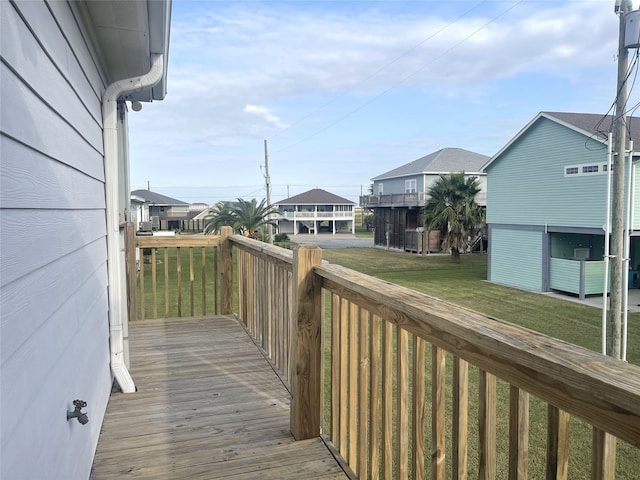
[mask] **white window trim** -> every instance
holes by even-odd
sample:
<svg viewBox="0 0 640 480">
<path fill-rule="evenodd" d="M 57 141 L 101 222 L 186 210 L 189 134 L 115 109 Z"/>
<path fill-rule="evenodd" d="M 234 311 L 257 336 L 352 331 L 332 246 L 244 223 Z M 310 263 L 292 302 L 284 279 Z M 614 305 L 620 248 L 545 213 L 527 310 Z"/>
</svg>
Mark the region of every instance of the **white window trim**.
<svg viewBox="0 0 640 480">
<path fill-rule="evenodd" d="M 563 175 L 567 178 L 590 176 L 599 175 L 606 175 L 607 171 L 607 163 L 597 162 L 592 162 L 588 163 L 577 164 L 567 165 L 563 166 Z M 586 167 L 597 167 L 599 171 L 593 172 L 585 172 L 582 170 Z M 577 169 L 577 173 L 566 173 L 570 169 Z"/>
<path fill-rule="evenodd" d="M 405 194 L 408 194 L 417 193 L 417 180 L 415 179 L 408 179 L 410 180 L 405 180 Z"/>
</svg>

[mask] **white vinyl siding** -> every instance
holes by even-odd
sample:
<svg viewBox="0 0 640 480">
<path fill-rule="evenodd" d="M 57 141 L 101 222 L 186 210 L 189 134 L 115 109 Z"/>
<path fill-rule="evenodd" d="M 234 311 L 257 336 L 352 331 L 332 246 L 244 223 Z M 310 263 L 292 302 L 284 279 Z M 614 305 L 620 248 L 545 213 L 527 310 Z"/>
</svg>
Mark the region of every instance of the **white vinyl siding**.
<svg viewBox="0 0 640 480">
<path fill-rule="evenodd" d="M 0 164 L 0 285 L 2 318 L 0 334 L 2 446 L 0 464 L 0 478 L 41 478 L 62 479 L 88 478 L 111 386 L 107 289 L 107 262 L 103 146 L 100 97 L 105 87 L 96 57 L 83 40 L 91 36 L 81 31 L 71 3 L 33 1 L 12 3 L 4 1 L 0 3 L 1 39 L 0 92 L 1 114 L 0 149 L 3 155 Z M 87 400 L 90 422 L 85 426 L 66 420 L 65 411 L 73 409 L 73 399 Z M 28 415 L 15 415 L 24 410 Z"/>
</svg>

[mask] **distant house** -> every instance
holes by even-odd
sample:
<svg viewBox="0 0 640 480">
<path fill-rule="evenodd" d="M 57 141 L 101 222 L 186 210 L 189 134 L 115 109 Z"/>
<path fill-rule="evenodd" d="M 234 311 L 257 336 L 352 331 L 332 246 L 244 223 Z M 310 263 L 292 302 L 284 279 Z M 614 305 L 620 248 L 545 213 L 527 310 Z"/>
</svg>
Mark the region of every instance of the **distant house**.
<svg viewBox="0 0 640 480">
<path fill-rule="evenodd" d="M 276 220 L 279 232 L 294 234 L 307 233 L 314 234 L 325 232 L 334 234 L 340 232 L 354 233 L 355 216 L 354 209 L 355 203 L 349 200 L 321 189 L 313 189 L 308 191 L 274 203 L 276 207 L 280 210 L 280 214 Z"/>
<path fill-rule="evenodd" d="M 557 290 L 580 295 L 601 294 L 603 289 L 606 201 L 607 171 L 607 138 L 605 133 L 612 123 L 612 117 L 595 114 L 542 112 L 534 118 L 493 157 L 484 168 L 488 184 L 487 213 L 489 248 L 488 279 L 494 282 L 539 292 Z M 631 234 L 631 261 L 630 284 L 634 283 L 640 261 L 640 209 L 637 192 L 640 184 L 634 164 L 633 177 L 634 181 L 633 202 L 635 214 Z M 640 123 L 638 118 L 630 118 L 630 134 L 636 145 L 640 145 Z"/>
<path fill-rule="evenodd" d="M 128 371 L 126 276 L 122 243 L 129 212 L 127 126 L 130 103 L 162 100 L 165 95 L 171 9 L 171 1 L 0 1 L 1 37 L 0 206 L 0 410 L 0 479 L 88 479 L 105 411 L 114 380 L 123 392 L 135 392 L 135 385 Z M 66 416 L 76 399 L 85 401 L 89 422 L 84 425 Z"/>
<path fill-rule="evenodd" d="M 421 226 L 420 217 L 420 210 L 428 198 L 427 192 L 441 174 L 447 174 L 455 172 L 465 172 L 466 176 L 476 176 L 480 182 L 481 190 L 476 197 L 476 201 L 482 206 L 486 206 L 486 181 L 482 166 L 489 160 L 487 156 L 459 148 L 444 148 L 372 178 L 373 190 L 370 194 L 360 197 L 360 206 L 367 209 L 373 209 L 375 214 L 375 224 L 374 245 L 414 251 L 418 248 L 418 236 L 416 229 Z"/>
<path fill-rule="evenodd" d="M 140 219 L 139 222 L 151 222 L 154 230 L 171 230 L 183 228 L 183 222 L 192 218 L 199 213 L 192 210 L 189 203 L 179 200 L 145 189 L 131 191 L 131 197 L 132 201 L 142 202 L 137 204 L 136 218 Z"/>
</svg>

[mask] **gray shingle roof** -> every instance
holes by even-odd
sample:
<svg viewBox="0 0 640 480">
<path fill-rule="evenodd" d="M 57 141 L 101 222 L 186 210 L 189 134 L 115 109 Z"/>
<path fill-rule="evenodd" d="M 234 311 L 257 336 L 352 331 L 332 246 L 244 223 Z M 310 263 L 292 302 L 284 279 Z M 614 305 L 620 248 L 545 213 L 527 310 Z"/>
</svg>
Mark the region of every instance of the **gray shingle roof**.
<svg viewBox="0 0 640 480">
<path fill-rule="evenodd" d="M 609 130 L 610 132 L 613 128 L 614 115 L 609 115 L 582 113 L 560 112 L 541 112 L 526 125 L 483 166 L 483 172 L 491 165 L 519 138 L 534 124 L 541 118 L 545 118 L 567 127 L 582 134 L 587 138 L 592 138 L 594 142 L 601 142 L 606 144 Z M 627 139 L 632 139 L 636 145 L 640 145 L 640 117 L 628 117 Z M 633 149 L 637 152 L 637 147 Z"/>
<path fill-rule="evenodd" d="M 438 174 L 464 171 L 466 173 L 480 173 L 482 167 L 490 158 L 487 156 L 459 148 L 444 148 L 382 174 L 372 178 L 372 181 L 428 173 Z"/>
<path fill-rule="evenodd" d="M 608 132 L 613 130 L 614 115 L 609 115 L 582 113 L 558 112 L 541 112 L 541 115 L 554 118 L 558 120 L 562 123 L 568 124 L 590 135 L 595 135 L 600 139 L 606 141 Z M 627 139 L 631 138 L 635 143 L 640 141 L 640 118 L 636 117 L 629 117 L 629 128 L 630 138 L 628 134 Z"/>
<path fill-rule="evenodd" d="M 329 192 L 322 189 L 313 189 L 308 191 L 274 203 L 276 205 L 307 205 L 316 204 L 320 205 L 339 204 L 354 204 L 354 202 Z"/>
<path fill-rule="evenodd" d="M 158 205 L 188 205 L 188 203 L 180 200 L 178 200 L 149 190 L 143 189 L 131 191 L 131 195 L 135 195 L 142 198 L 147 202 L 151 204 Z"/>
</svg>

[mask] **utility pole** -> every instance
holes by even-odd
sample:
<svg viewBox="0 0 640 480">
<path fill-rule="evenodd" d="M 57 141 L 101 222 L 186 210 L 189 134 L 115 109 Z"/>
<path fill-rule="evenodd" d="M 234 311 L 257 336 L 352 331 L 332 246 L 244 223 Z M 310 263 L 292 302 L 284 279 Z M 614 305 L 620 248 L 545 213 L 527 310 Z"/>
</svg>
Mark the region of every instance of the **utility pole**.
<svg viewBox="0 0 640 480">
<path fill-rule="evenodd" d="M 627 117 L 625 110 L 627 101 L 627 86 L 628 52 L 625 46 L 625 14 L 631 11 L 632 5 L 630 0 L 623 0 L 616 3 L 615 12 L 619 17 L 619 36 L 617 82 L 617 91 L 613 132 L 614 153 L 612 182 L 611 243 L 611 289 L 609 317 L 607 332 L 607 355 L 617 358 L 621 358 L 621 326 L 623 291 L 623 277 L 627 275 L 623 270 L 624 230 L 623 213 L 624 209 L 625 169 Z"/>
<path fill-rule="evenodd" d="M 264 143 L 265 169 L 265 172 L 264 176 L 265 180 L 266 196 L 267 207 L 270 208 L 271 206 L 271 201 L 270 194 L 271 188 L 269 172 L 268 161 L 267 141 L 265 138 Z M 268 224 L 268 229 L 269 243 L 272 244 L 273 242 L 273 231 L 271 223 Z"/>
</svg>

